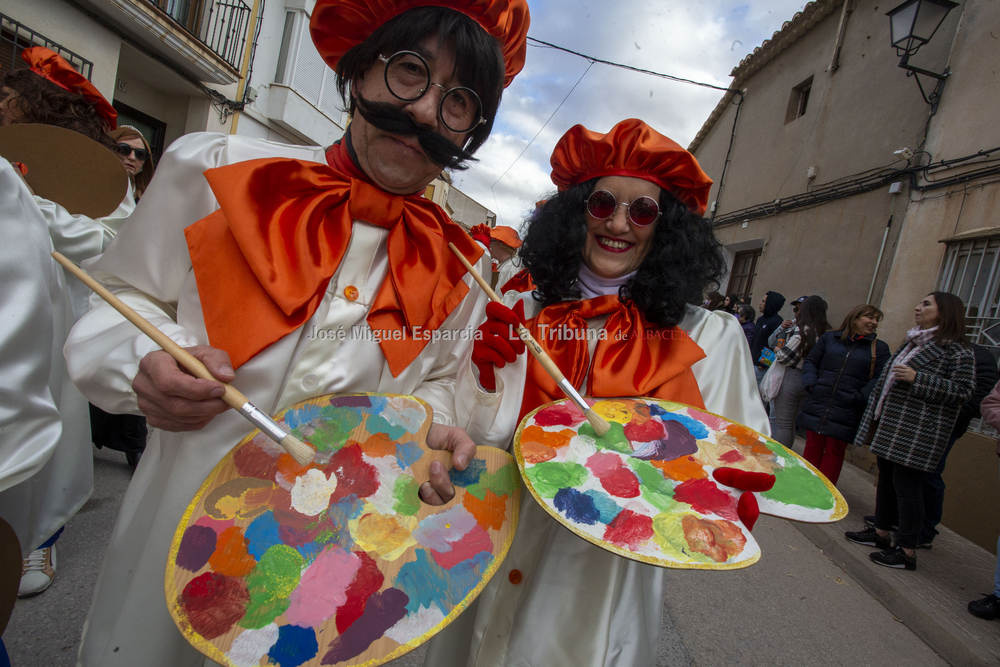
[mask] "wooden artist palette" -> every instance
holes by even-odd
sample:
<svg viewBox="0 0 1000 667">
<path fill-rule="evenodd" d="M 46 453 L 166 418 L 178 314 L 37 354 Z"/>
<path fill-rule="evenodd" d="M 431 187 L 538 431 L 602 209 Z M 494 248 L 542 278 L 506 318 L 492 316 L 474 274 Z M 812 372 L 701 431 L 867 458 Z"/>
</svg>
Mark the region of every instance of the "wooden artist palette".
<svg viewBox="0 0 1000 667">
<path fill-rule="evenodd" d="M 7 160 L 21 162 L 29 168 L 25 179 L 36 195 L 55 202 L 74 214 L 81 214 L 94 219 L 109 215 L 117 208 L 125 197 L 129 182 L 128 175 L 121 161 L 112 151 L 82 134 L 61 127 L 26 123 L 0 127 L 0 156 Z"/>
<path fill-rule="evenodd" d="M 256 430 L 245 438 L 215 467 L 189 506 L 174 536 L 167 564 L 165 587 L 169 610 L 184 636 L 211 660 L 235 667 L 258 665 L 380 665 L 417 647 L 449 624 L 474 600 L 504 559 L 517 526 L 521 485 L 513 458 L 502 450 L 482 446 L 464 472 L 450 470 L 457 496 L 438 508 L 421 503 L 417 491 L 434 459 L 450 466 L 450 453 L 429 451 L 424 442 L 433 417 L 429 405 L 414 397 L 379 394 L 350 394 L 315 398 L 282 411 L 275 419 L 318 450 L 316 460 L 305 468 Z"/>
<path fill-rule="evenodd" d="M 809 463 L 782 445 L 749 428 L 695 407 L 647 398 L 616 398 L 594 401 L 593 410 L 612 425 L 608 434 L 598 437 L 581 412 L 568 399 L 541 406 L 523 419 L 514 438 L 514 451 L 526 485 L 537 502 L 557 520 L 582 538 L 624 557 L 664 567 L 699 569 L 735 569 L 749 566 L 760 558 L 760 548 L 737 514 L 737 502 L 742 492 L 717 483 L 711 471 L 721 467 L 774 474 L 777 480 L 772 490 L 756 494 L 761 513 L 800 521 L 819 523 L 838 521 L 848 513 L 847 503 L 834 486 Z"/>
</svg>

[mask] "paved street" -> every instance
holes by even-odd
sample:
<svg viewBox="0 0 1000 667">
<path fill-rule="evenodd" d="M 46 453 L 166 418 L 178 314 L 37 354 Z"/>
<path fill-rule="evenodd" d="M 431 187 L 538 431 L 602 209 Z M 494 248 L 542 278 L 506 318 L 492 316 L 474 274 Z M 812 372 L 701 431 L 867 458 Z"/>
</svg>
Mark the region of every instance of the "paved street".
<svg viewBox="0 0 1000 667">
<path fill-rule="evenodd" d="M 750 568 L 730 572 L 668 571 L 669 587 L 663 617 L 658 667 L 752 665 L 847 665 L 902 664 L 932 666 L 947 664 L 788 521 L 762 517 L 753 531 L 762 548 L 762 559 Z M 68 667 L 74 665 L 78 642 L 101 561 L 130 473 L 121 453 L 95 450 L 96 493 L 82 511 L 72 520 L 59 543 L 59 570 L 54 585 L 39 597 L 19 601 L 4 637 L 14 667 Z M 422 650 L 389 664 L 395 667 L 419 667 L 422 663 Z M 856 521 L 852 514 L 842 525 L 851 527 Z"/>
</svg>

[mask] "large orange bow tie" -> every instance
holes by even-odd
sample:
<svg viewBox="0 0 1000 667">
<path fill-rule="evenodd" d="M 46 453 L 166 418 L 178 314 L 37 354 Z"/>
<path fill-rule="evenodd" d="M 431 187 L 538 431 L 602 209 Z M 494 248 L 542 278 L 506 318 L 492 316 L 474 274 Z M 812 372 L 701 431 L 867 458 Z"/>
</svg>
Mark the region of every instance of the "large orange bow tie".
<svg viewBox="0 0 1000 667">
<path fill-rule="evenodd" d="M 185 229 L 210 344 L 229 353 L 235 369 L 269 345 L 304 325 L 322 302 L 327 285 L 346 253 L 355 219 L 389 229 L 387 242 L 389 272 L 366 318 L 370 327 L 381 332 L 421 328 L 435 331 L 468 293 L 463 266 L 452 257 L 447 244 L 452 241 L 470 261 L 476 261 L 484 251 L 456 224 L 450 221 L 439 206 L 417 194 L 404 196 L 389 194 L 345 168 L 289 159 L 257 159 L 210 170 L 204 173 L 222 208 Z M 428 341 L 408 335 L 404 340 L 381 339 L 380 345 L 395 377 L 419 355 Z"/>
<path fill-rule="evenodd" d="M 706 356 L 703 350 L 684 332 L 675 327 L 665 328 L 650 324 L 631 301 L 622 302 L 616 294 L 581 301 L 563 302 L 545 307 L 528 325 L 532 333 L 574 387 L 580 388 L 586 378 L 586 395 L 597 397 L 646 396 L 683 403 L 704 409 L 703 400 L 690 366 Z M 533 357 L 529 361 L 520 418 L 541 405 L 564 397 L 562 392 L 540 364 Z M 608 315 L 604 328 L 607 337 L 597 341 L 592 365 L 587 342 L 587 318 Z"/>
</svg>

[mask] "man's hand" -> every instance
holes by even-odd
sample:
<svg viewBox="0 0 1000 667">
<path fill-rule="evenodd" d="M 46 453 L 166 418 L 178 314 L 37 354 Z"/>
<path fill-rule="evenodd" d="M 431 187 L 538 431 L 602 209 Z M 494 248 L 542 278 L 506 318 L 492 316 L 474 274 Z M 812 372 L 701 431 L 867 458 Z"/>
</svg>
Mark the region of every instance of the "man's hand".
<svg viewBox="0 0 1000 667">
<path fill-rule="evenodd" d="M 233 382 L 235 376 L 228 353 L 208 346 L 194 346 L 186 350 L 199 359 L 220 382 L 214 382 L 194 377 L 181 367 L 167 352 L 157 351 L 149 353 L 140 361 L 138 373 L 133 380 L 132 387 L 138 398 L 138 407 L 145 415 L 150 426 L 173 432 L 203 429 L 216 415 L 230 408 L 221 398 L 225 392 L 221 382 Z"/>
<path fill-rule="evenodd" d="M 902 364 L 897 364 L 893 366 L 892 371 L 895 379 L 908 382 L 912 382 L 915 380 L 916 372 L 914 369 Z"/>
<path fill-rule="evenodd" d="M 447 426 L 435 423 L 429 429 L 427 437 L 427 444 L 429 448 L 437 450 L 447 450 L 453 452 L 452 465 L 458 470 L 464 470 L 475 454 L 476 446 L 468 435 L 461 427 Z M 455 496 L 455 490 L 443 465 L 435 460 L 430 467 L 430 481 L 422 484 L 420 488 L 420 495 L 423 501 L 430 505 L 442 505 L 450 501 Z"/>
<path fill-rule="evenodd" d="M 789 319 L 787 319 L 782 322 L 781 327 L 787 329 L 791 328 L 793 325 L 793 321 Z"/>
</svg>

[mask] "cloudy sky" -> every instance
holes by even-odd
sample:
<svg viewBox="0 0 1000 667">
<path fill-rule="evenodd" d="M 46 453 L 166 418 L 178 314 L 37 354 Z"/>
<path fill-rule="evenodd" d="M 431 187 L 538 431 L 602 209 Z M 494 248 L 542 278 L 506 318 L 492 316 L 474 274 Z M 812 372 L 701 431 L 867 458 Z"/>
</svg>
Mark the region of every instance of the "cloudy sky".
<svg viewBox="0 0 1000 667">
<path fill-rule="evenodd" d="M 635 116 L 686 147 L 724 93 L 589 62 L 581 57 L 529 44 L 525 67 L 506 91 L 492 135 L 477 155 L 480 161 L 467 171 L 454 174 L 456 186 L 498 215 L 498 223 L 518 227 L 535 202 L 554 189 L 550 179 L 549 156 L 560 136 L 578 122 L 595 131 L 607 132 L 617 121 Z M 593 0 L 530 0 L 531 18 L 529 36 L 594 57 L 726 87 L 733 67 L 806 4 L 800 0 Z"/>
</svg>

